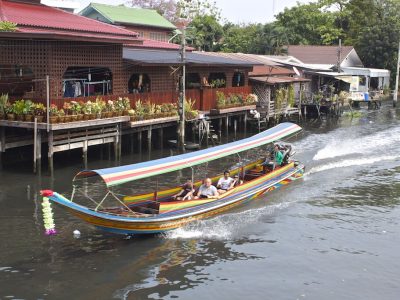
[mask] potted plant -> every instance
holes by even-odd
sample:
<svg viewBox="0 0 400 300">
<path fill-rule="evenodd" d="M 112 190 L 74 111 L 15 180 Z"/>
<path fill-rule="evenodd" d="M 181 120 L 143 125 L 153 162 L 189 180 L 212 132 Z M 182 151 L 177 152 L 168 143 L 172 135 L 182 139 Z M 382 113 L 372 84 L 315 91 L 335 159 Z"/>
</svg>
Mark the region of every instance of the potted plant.
<svg viewBox="0 0 400 300">
<path fill-rule="evenodd" d="M 100 101 L 95 100 L 97 101 L 93 103 L 92 104 L 92 113 L 91 117 L 94 119 L 98 118 L 101 118 L 101 110 L 102 110 L 101 106 Z M 94 115 L 94 118 L 93 117 Z"/>
<path fill-rule="evenodd" d="M 105 108 L 107 113 L 107 117 L 110 118 L 113 116 L 114 108 L 114 101 L 110 100 L 108 100 L 106 104 L 106 108 Z"/>
<path fill-rule="evenodd" d="M 57 105 L 53 104 L 50 105 L 49 118 L 49 123 L 53 124 L 58 123 L 59 118 L 58 113 L 58 109 Z"/>
<path fill-rule="evenodd" d="M 75 101 L 71 101 L 70 103 L 71 107 L 70 109 L 71 113 L 71 122 L 78 121 L 78 117 L 81 113 L 82 108 L 81 107 L 79 103 Z"/>
<path fill-rule="evenodd" d="M 226 104 L 226 97 L 224 93 L 219 91 L 217 91 L 216 94 L 216 107 L 219 109 L 224 108 Z"/>
<path fill-rule="evenodd" d="M 64 121 L 66 122 L 70 122 L 72 119 L 72 106 L 70 102 L 64 102 L 63 106 L 63 110 L 65 114 Z"/>
<path fill-rule="evenodd" d="M 14 107 L 12 104 L 8 103 L 7 103 L 4 109 L 5 113 L 7 117 L 7 120 L 12 121 L 14 121 L 15 120 Z"/>
<path fill-rule="evenodd" d="M 149 101 L 147 101 L 144 105 L 144 119 L 152 119 L 154 118 L 155 110 L 155 104 L 154 104 Z"/>
<path fill-rule="evenodd" d="M 131 109 L 128 111 L 128 115 L 130 116 L 130 121 L 132 122 L 136 121 L 136 119 L 135 110 Z"/>
<path fill-rule="evenodd" d="M 22 121 L 24 120 L 25 102 L 24 100 L 18 100 L 14 102 L 13 107 L 13 111 L 16 117 L 17 122 L 18 121 Z"/>
<path fill-rule="evenodd" d="M 118 116 L 122 116 L 125 109 L 125 105 L 123 100 L 120 96 L 115 102 L 115 110 L 117 114 L 115 115 Z"/>
<path fill-rule="evenodd" d="M 66 122 L 65 117 L 66 116 L 65 113 L 64 109 L 60 109 L 58 112 L 59 119 L 59 123 L 64 123 Z"/>
<path fill-rule="evenodd" d="M 38 103 L 34 104 L 34 114 L 38 122 L 40 123 L 44 121 L 45 111 L 46 113 L 46 107 L 41 103 Z"/>
<path fill-rule="evenodd" d="M 90 100 L 84 104 L 82 108 L 83 114 L 84 114 L 83 119 L 86 120 L 90 120 L 92 118 L 93 110 L 93 106 L 91 101 Z M 94 119 L 94 116 L 93 117 Z"/>
<path fill-rule="evenodd" d="M 135 102 L 135 113 L 137 120 L 143 120 L 145 112 L 145 110 L 144 105 L 140 99 Z"/>
<path fill-rule="evenodd" d="M 198 116 L 198 112 L 195 108 L 194 110 L 195 100 L 189 99 L 185 99 L 184 102 L 184 109 L 185 119 L 190 120 L 194 119 Z"/>
<path fill-rule="evenodd" d="M 6 114 L 5 110 L 9 102 L 8 101 L 8 94 L 2 94 L 0 97 L 0 120 L 5 119 Z"/>
<path fill-rule="evenodd" d="M 122 100 L 123 106 L 124 107 L 123 114 L 124 116 L 128 116 L 129 115 L 128 111 L 131 109 L 130 100 L 128 97 L 124 97 Z"/>
</svg>

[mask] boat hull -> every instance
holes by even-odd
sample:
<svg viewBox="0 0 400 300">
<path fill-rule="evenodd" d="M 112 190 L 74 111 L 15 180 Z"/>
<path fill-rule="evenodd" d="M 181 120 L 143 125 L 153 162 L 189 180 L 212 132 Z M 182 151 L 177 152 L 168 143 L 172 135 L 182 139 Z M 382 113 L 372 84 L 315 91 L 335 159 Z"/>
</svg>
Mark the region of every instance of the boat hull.
<svg viewBox="0 0 400 300">
<path fill-rule="evenodd" d="M 121 216 L 113 215 L 92 210 L 70 201 L 61 195 L 57 193 L 47 197 L 52 201 L 62 206 L 78 217 L 102 230 L 114 233 L 123 234 L 150 234 L 159 233 L 175 229 L 197 220 L 211 217 L 225 212 L 231 209 L 244 204 L 268 192 L 272 191 L 290 183 L 293 181 L 302 177 L 304 172 L 304 166 L 291 163 L 267 175 L 261 176 L 253 181 L 244 184 L 235 189 L 235 192 L 226 197 L 198 206 L 147 217 L 139 217 Z"/>
</svg>

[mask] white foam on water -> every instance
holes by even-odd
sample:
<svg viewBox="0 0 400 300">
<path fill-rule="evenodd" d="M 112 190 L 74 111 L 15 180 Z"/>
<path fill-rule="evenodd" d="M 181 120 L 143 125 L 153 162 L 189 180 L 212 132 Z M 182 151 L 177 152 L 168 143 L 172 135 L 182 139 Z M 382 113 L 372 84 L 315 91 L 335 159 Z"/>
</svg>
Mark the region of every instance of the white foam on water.
<svg viewBox="0 0 400 300">
<path fill-rule="evenodd" d="M 284 202 L 279 204 L 269 205 L 261 208 L 249 209 L 241 212 L 221 215 L 210 219 L 200 220 L 183 227 L 165 233 L 165 238 L 170 239 L 185 239 L 200 238 L 218 240 L 225 240 L 229 239 L 242 228 L 250 224 L 257 223 L 264 216 L 271 215 L 277 210 L 283 209 L 289 206 L 292 202 Z"/>
<path fill-rule="evenodd" d="M 400 157 L 396 155 L 391 155 L 393 156 L 378 156 L 370 157 L 355 159 L 341 160 L 343 161 L 334 162 L 314 167 L 304 174 L 308 175 L 319 172 L 338 168 L 342 168 L 354 166 L 370 165 L 371 164 L 383 161 L 394 160 L 395 160 Z"/>
<path fill-rule="evenodd" d="M 379 150 L 384 153 L 389 152 L 386 148 L 393 150 L 393 145 L 400 142 L 400 127 L 387 129 L 377 133 L 357 138 L 349 138 L 336 136 L 323 148 L 319 150 L 313 158 L 313 160 L 319 160 L 355 154 L 364 154 L 379 153 Z"/>
</svg>

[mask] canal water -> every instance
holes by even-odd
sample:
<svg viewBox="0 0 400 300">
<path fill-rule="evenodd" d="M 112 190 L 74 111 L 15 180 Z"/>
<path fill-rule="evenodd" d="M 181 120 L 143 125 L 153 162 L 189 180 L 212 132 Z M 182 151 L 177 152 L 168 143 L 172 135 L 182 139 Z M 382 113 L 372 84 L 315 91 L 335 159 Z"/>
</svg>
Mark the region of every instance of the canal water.
<svg viewBox="0 0 400 300">
<path fill-rule="evenodd" d="M 294 142 L 298 158 L 306 164 L 305 177 L 246 206 L 159 236 L 125 238 L 100 232 L 71 216 L 59 208 L 55 208 L 55 219 L 58 235 L 50 237 L 44 235 L 38 191 L 42 188 L 52 188 L 67 195 L 71 192 L 71 181 L 75 173 L 82 168 L 80 153 L 56 156 L 54 178 L 43 171 L 41 175 L 32 175 L 30 163 L 7 162 L 0 173 L 0 299 L 279 299 L 373 299 L 398 300 L 400 295 L 400 114 L 388 105 L 377 111 L 361 110 L 361 115 L 354 119 L 344 115 L 340 120 L 310 121 L 303 125 L 305 130 Z M 107 150 L 91 149 L 89 168 L 112 166 L 116 162 L 108 160 Z M 148 158 L 148 154 L 123 154 L 122 164 Z M 151 158 L 170 154 L 167 150 L 151 152 Z M 81 232 L 80 238 L 73 238 L 75 228 Z M 183 178 L 164 178 L 170 183 Z"/>
</svg>

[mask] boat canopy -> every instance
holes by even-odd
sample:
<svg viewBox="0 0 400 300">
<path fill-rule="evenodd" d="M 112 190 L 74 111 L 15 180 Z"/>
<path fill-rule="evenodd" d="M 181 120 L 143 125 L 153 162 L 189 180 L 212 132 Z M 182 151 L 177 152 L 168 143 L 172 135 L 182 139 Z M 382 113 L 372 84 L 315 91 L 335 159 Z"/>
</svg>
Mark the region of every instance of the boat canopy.
<svg viewBox="0 0 400 300">
<path fill-rule="evenodd" d="M 78 173 L 74 179 L 79 179 L 87 177 L 100 176 L 108 187 L 116 186 L 125 183 L 140 179 L 162 174 L 182 169 L 197 165 L 224 157 L 274 142 L 296 133 L 303 129 L 299 126 L 292 123 L 286 122 L 248 138 L 222 145 L 197 151 L 150 161 L 134 164 L 95 170 L 86 170 Z"/>
</svg>

